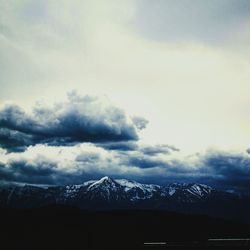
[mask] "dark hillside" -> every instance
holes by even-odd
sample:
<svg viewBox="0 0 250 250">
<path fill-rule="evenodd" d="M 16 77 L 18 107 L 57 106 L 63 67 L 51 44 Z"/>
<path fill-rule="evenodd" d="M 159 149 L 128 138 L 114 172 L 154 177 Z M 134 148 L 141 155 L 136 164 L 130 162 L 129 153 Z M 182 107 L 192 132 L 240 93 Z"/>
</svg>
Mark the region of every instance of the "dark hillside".
<svg viewBox="0 0 250 250">
<path fill-rule="evenodd" d="M 65 206 L 51 206 L 42 208 L 29 210 L 2 209 L 0 214 L 1 228 L 1 243 L 2 249 L 143 249 L 147 247 L 151 249 L 158 249 L 151 246 L 144 245 L 145 242 L 174 242 L 185 243 L 186 246 L 195 242 L 204 249 L 209 238 L 243 238 L 250 237 L 250 227 L 242 224 L 209 217 L 208 216 L 171 213 L 164 211 L 141 211 L 137 210 L 95 211 L 87 211 Z M 164 249 L 163 246 L 159 249 Z"/>
</svg>

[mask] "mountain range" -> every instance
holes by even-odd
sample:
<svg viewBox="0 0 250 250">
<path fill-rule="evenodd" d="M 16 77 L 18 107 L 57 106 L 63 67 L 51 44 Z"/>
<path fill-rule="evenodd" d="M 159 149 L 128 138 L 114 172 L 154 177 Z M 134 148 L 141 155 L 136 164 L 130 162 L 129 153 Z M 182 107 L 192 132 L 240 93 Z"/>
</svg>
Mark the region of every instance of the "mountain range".
<svg viewBox="0 0 250 250">
<path fill-rule="evenodd" d="M 250 198 L 234 193 L 218 190 L 203 184 L 193 183 L 174 183 L 163 186 L 152 184 L 143 184 L 132 180 L 120 179 L 114 179 L 106 176 L 98 180 L 91 180 L 79 185 L 51 186 L 46 186 L 29 185 L 0 187 L 0 207 L 23 208 L 34 208 L 58 204 L 63 205 L 67 205 L 83 209 L 96 210 L 133 209 L 162 210 L 198 214 L 202 214 L 230 219 L 239 220 L 250 223 L 250 218 L 249 214 L 250 208 Z"/>
</svg>

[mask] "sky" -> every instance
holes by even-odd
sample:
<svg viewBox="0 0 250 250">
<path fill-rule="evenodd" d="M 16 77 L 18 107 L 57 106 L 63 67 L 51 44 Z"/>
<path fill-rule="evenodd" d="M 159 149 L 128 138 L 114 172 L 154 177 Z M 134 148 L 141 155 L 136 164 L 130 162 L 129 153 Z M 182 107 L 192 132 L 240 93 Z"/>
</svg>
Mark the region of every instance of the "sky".
<svg viewBox="0 0 250 250">
<path fill-rule="evenodd" d="M 250 2 L 246 0 L 212 0 L 208 1 L 190 0 L 119 0 L 61 0 L 60 4 L 50 0 L 38 0 L 8 1 L 0 0 L 0 179 L 4 182 L 13 182 L 62 184 L 73 181 L 79 183 L 86 179 L 107 175 L 132 178 L 148 182 L 163 183 L 169 181 L 198 181 L 231 189 L 249 190 L 250 172 L 249 144 L 250 110 Z"/>
</svg>

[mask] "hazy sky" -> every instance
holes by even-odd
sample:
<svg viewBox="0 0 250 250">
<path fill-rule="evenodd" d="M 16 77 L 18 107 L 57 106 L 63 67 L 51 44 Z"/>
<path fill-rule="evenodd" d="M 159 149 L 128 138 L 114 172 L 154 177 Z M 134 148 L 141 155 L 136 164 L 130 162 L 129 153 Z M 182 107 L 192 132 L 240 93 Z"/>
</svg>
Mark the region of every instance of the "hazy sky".
<svg viewBox="0 0 250 250">
<path fill-rule="evenodd" d="M 79 96 L 99 96 L 116 107 L 120 108 L 130 117 L 139 116 L 144 118 L 146 128 L 142 130 L 134 120 L 127 122 L 122 121 L 121 126 L 131 129 L 125 136 L 137 136 L 145 144 L 165 144 L 172 145 L 186 153 L 204 152 L 209 148 L 218 148 L 222 150 L 246 150 L 250 145 L 249 135 L 250 119 L 250 0 L 180 0 L 176 1 L 168 0 L 63 0 L 59 2 L 51 0 L 7 0 L 0 0 L 0 106 L 4 107 L 5 103 L 15 103 L 30 113 L 37 101 L 49 105 L 58 102 L 67 102 L 67 94 L 75 90 Z M 25 137 L 33 146 L 38 142 L 33 138 Z M 34 115 L 30 121 L 38 123 Z"/>
<path fill-rule="evenodd" d="M 197 150 L 213 145 L 225 147 L 249 147 L 249 136 L 250 118 L 249 114 L 250 98 L 250 4 L 248 0 L 230 0 L 210 1 L 184 0 L 176 1 L 162 0 L 86 1 L 60 1 L 60 4 L 49 0 L 0 1 L 1 16 L 0 21 L 0 69 L 1 103 L 11 100 L 27 107 L 39 100 L 53 101 L 65 98 L 67 92 L 76 89 L 79 93 L 105 95 L 111 100 L 129 112 L 145 117 L 150 122 L 143 135 L 146 140 L 174 144 L 186 150 Z"/>
</svg>

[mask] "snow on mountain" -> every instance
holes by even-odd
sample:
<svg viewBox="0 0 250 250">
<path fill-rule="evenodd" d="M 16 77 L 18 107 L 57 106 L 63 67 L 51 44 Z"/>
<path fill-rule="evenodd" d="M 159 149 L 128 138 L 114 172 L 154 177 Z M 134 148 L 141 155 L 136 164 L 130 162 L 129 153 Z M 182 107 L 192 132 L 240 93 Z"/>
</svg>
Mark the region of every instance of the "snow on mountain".
<svg viewBox="0 0 250 250">
<path fill-rule="evenodd" d="M 86 181 L 81 185 L 85 186 L 88 186 L 97 181 L 98 180 L 88 180 L 90 181 Z"/>
<path fill-rule="evenodd" d="M 67 197 L 72 197 L 76 196 L 79 191 L 80 188 L 84 186 L 85 185 L 67 185 L 65 188 L 64 196 Z"/>
<path fill-rule="evenodd" d="M 212 189 L 212 188 L 202 184 L 194 184 L 189 188 L 189 192 L 191 193 L 199 196 L 202 197 L 206 195 L 211 193 Z"/>
<path fill-rule="evenodd" d="M 123 189 L 121 185 L 114 180 L 107 176 L 105 176 L 99 180 L 94 182 L 88 186 L 87 191 L 90 195 L 91 199 L 98 199 L 98 198 L 110 200 L 119 200 L 123 198 L 122 195 Z"/>
<path fill-rule="evenodd" d="M 159 185 L 149 184 L 142 184 L 135 181 L 123 179 L 116 179 L 115 181 L 119 183 L 121 185 L 125 187 L 125 191 L 128 191 L 134 188 L 140 188 L 143 192 L 147 193 L 145 192 L 159 191 L 157 190 L 161 187 Z"/>
<path fill-rule="evenodd" d="M 116 183 L 110 178 L 110 177 L 106 176 L 104 177 L 99 180 L 94 182 L 88 187 L 88 191 L 101 187 L 110 188 L 115 190 L 117 187 Z"/>
<path fill-rule="evenodd" d="M 79 207 L 98 206 L 92 204 L 104 204 L 105 202 L 111 204 L 125 204 L 132 207 L 148 201 L 149 207 L 158 202 L 158 204 L 187 203 L 194 203 L 212 200 L 216 201 L 224 199 L 229 199 L 238 197 L 236 194 L 228 193 L 216 190 L 203 184 L 191 183 L 174 183 L 163 186 L 152 184 L 143 184 L 132 180 L 122 179 L 113 179 L 107 176 L 106 176 L 98 180 L 93 180 L 87 181 L 79 185 L 54 186 L 50 186 L 46 188 L 30 185 L 12 187 L 4 189 L 5 188 L 0 188 L 0 205 L 3 204 L 25 207 L 30 205 L 34 205 L 58 203 L 81 206 Z"/>
<path fill-rule="evenodd" d="M 208 186 L 203 184 L 191 183 L 174 183 L 167 186 L 163 187 L 163 191 L 167 197 L 171 197 L 171 199 L 175 199 L 182 202 L 195 202 L 198 200 L 206 199 L 210 197 L 215 190 Z"/>
<path fill-rule="evenodd" d="M 117 179 L 116 182 L 120 184 L 120 185 L 124 187 L 124 191 L 126 192 L 129 197 L 131 201 L 143 199 L 149 199 L 153 197 L 155 193 L 160 191 L 160 187 L 159 185 L 147 184 L 142 184 L 135 181 L 128 180 L 124 179 Z"/>
<path fill-rule="evenodd" d="M 174 195 L 174 194 L 176 191 L 177 190 L 173 187 L 169 187 L 169 189 L 168 193 L 170 196 Z"/>
</svg>

